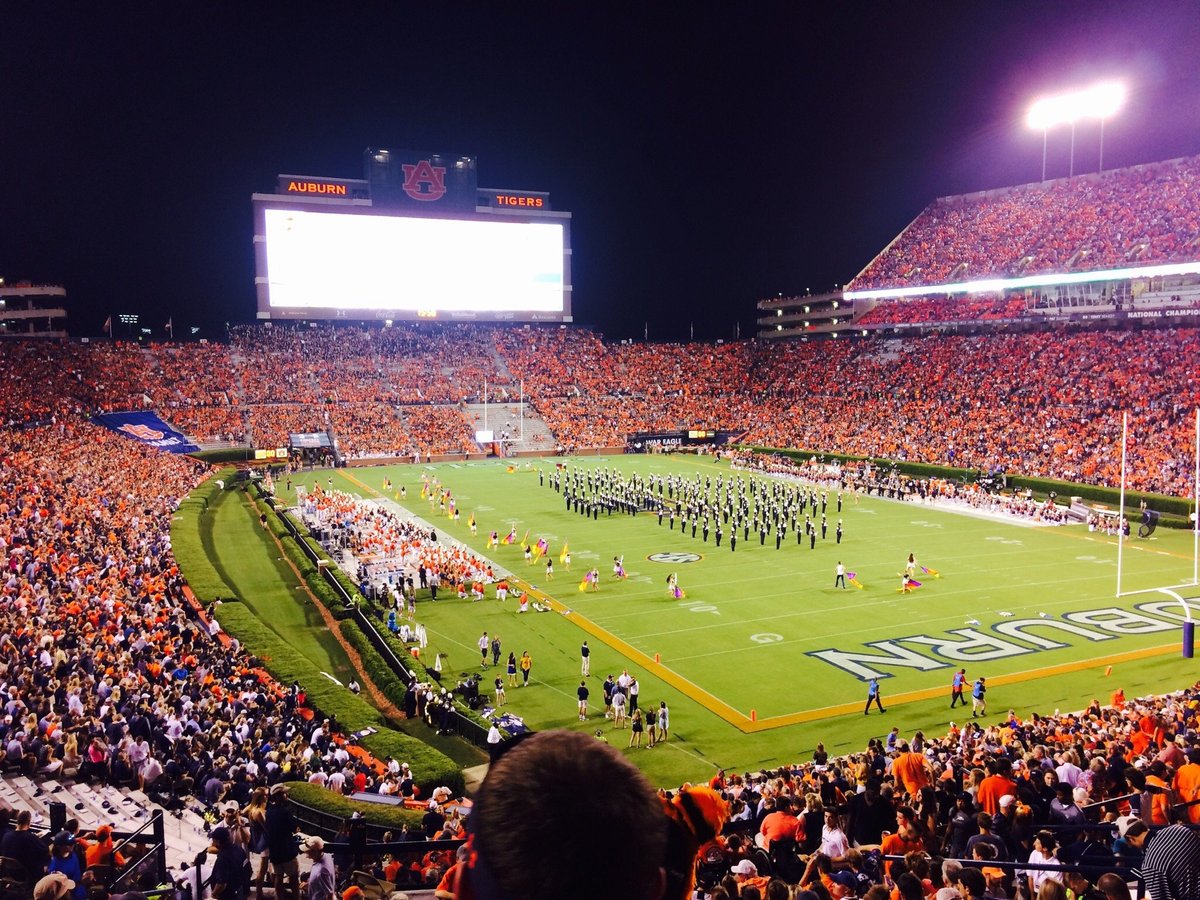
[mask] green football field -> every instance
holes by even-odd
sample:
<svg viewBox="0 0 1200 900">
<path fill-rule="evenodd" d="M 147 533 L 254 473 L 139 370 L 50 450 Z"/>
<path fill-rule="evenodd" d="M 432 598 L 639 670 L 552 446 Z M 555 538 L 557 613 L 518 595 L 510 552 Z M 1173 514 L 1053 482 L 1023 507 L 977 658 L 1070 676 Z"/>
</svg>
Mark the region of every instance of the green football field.
<svg viewBox="0 0 1200 900">
<path fill-rule="evenodd" d="M 616 731 L 599 713 L 603 678 L 628 668 L 641 682 L 641 707 L 666 701 L 671 711 L 671 739 L 653 750 L 627 751 L 657 784 L 709 777 L 717 767 L 744 770 L 807 759 L 818 740 L 834 753 L 853 751 L 892 728 L 938 732 L 971 712 L 949 709 L 949 681 L 958 668 L 988 680 L 988 723 L 1014 709 L 1018 715 L 1078 709 L 1122 686 L 1129 696 L 1174 689 L 1196 680 L 1198 666 L 1180 656 L 1182 606 L 1159 593 L 1116 596 L 1117 543 L 1080 526 L 1038 528 L 876 498 L 844 499 L 844 540 L 835 544 L 836 494 L 829 495 L 829 535 L 812 549 L 789 534 L 782 547 L 740 534 L 736 551 L 673 529 L 650 513 L 602 515 L 597 522 L 567 510 L 560 494 L 539 483 L 538 468 L 549 474 L 556 462 L 541 460 L 512 470 L 497 462 L 350 469 L 304 475 L 297 483 L 328 485 L 405 508 L 531 585 L 531 596 L 553 600 L 554 612 L 518 614 L 516 601 L 472 603 L 442 594 L 436 605 L 418 597 L 418 619 L 427 624 L 431 653 L 443 652 L 450 677 L 481 671 L 476 643 L 482 631 L 500 635 L 504 652 L 528 650 L 535 661 L 529 689 L 508 689 L 508 708 L 535 728 L 599 729 L 610 742 L 625 746 L 629 731 Z M 1126 542 L 1122 590 L 1133 591 L 1180 584 L 1192 579 L 1192 534 L 1160 528 L 1150 539 Z M 729 467 L 698 456 L 571 458 L 567 466 L 635 472 L 729 477 Z M 505 535 L 514 524 L 518 535 L 548 539 L 557 571 L 547 582 L 543 564 L 527 566 L 517 545 L 484 550 L 489 530 Z M 454 523 L 419 497 L 423 477 L 439 480 L 456 498 L 462 517 Z M 591 719 L 582 724 L 575 715 L 582 640 L 591 646 Z M 938 575 L 917 574 L 921 588 L 901 595 L 899 577 L 909 553 Z M 863 716 L 866 678 L 879 677 L 887 714 Z M 837 561 L 856 574 L 862 589 L 833 587 Z M 594 565 L 601 573 L 599 592 L 579 592 L 582 573 Z M 686 596 L 671 598 L 664 581 L 674 571 Z M 623 555 L 628 579 L 612 578 L 613 556 Z M 571 548 L 572 572 L 557 561 L 565 540 Z M 479 524 L 476 538 L 467 527 L 471 513 Z M 1200 589 L 1184 588 L 1183 597 L 1200 597 Z"/>
</svg>

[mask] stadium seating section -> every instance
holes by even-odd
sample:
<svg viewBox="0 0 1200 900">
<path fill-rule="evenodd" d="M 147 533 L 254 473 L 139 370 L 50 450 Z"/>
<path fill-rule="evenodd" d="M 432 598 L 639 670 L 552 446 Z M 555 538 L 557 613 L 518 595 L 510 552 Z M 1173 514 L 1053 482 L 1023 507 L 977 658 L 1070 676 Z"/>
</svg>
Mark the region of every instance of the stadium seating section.
<svg viewBox="0 0 1200 900">
<path fill-rule="evenodd" d="M 236 329 L 228 345 L 8 343 L 0 438 L 0 665 L 10 690 L 0 734 L 0 819 L 8 806 L 39 809 L 49 789 L 76 801 L 78 816 L 132 822 L 156 800 L 185 798 L 197 831 L 182 845 L 190 853 L 205 843 L 200 812 L 286 775 L 337 790 L 399 791 L 405 777 L 347 755 L 342 739 L 306 716 L 296 689 L 278 683 L 188 604 L 170 546 L 170 520 L 180 498 L 209 476 L 203 463 L 155 452 L 86 422 L 93 411 L 153 407 L 194 435 L 275 444 L 292 431 L 333 430 L 350 456 L 392 449 L 427 453 L 471 447 L 462 401 L 477 397 L 485 378 L 501 392 L 523 389 L 561 444 L 578 447 L 617 445 L 632 431 L 694 427 L 728 428 L 756 443 L 939 461 L 1113 483 L 1120 410 L 1135 412 L 1135 486 L 1179 492 L 1190 486 L 1190 412 L 1200 401 L 1193 360 L 1200 358 L 1200 332 L 1193 330 L 842 340 L 809 343 L 607 344 L 586 329 L 389 328 Z M 908 856 L 891 864 L 900 894 L 926 895 L 942 881 L 923 854 L 969 856 L 981 813 L 988 813 L 1005 859 L 1027 860 L 1039 828 L 1052 827 L 1060 849 L 1048 862 L 1114 868 L 1133 859 L 1117 836 L 1135 807 L 1150 825 L 1200 820 L 1200 804 L 1171 808 L 1200 787 L 1199 684 L 1175 696 L 1094 704 L 1086 713 L 970 727 L 829 761 L 824 756 L 768 773 L 720 774 L 711 783 L 732 803 L 732 830 L 702 850 L 700 876 L 715 881 L 746 859 L 758 867 L 751 881 L 769 890 L 769 875 L 846 897 L 851 876 L 881 881 L 869 848 Z M 431 886 L 451 860 L 431 850 L 389 874 L 406 884 Z M 771 833 L 789 827 L 812 865 L 751 840 L 771 814 Z M 453 816 L 427 818 L 427 836 L 459 837 L 462 828 Z M 990 889 L 1012 895 L 1013 870 L 986 867 Z M 819 853 L 843 856 L 850 840 L 868 851 L 861 868 L 852 854 L 830 869 Z M 801 811 L 802 831 L 772 812 L 786 798 Z M 873 815 L 854 785 L 864 784 L 888 814 Z M 1079 838 L 1081 821 L 1102 824 L 1092 838 Z M 1052 874 L 1082 890 L 1080 871 Z M 366 865 L 382 877 L 388 860 L 376 857 Z M 249 711 L 262 739 L 246 740 Z"/>
<path fill-rule="evenodd" d="M 1193 362 L 1200 353 L 1200 332 L 1194 329 L 877 338 L 804 343 L 606 344 L 594 333 L 579 329 L 492 329 L 473 326 L 364 329 L 237 329 L 230 345 L 8 343 L 14 364 L 0 402 L 0 419 L 12 423 L 60 420 L 91 412 L 151 407 L 198 440 L 250 441 L 261 447 L 286 446 L 289 433 L 332 430 L 347 457 L 458 453 L 477 450 L 462 402 L 480 398 L 486 377 L 492 396 L 514 397 L 521 388 L 562 448 L 621 447 L 633 432 L 702 428 L 734 431 L 753 444 L 948 464 L 1107 485 L 1118 483 L 1120 413 L 1132 412 L 1129 487 L 1166 493 L 1190 493 L 1192 412 L 1200 402 Z"/>
<path fill-rule="evenodd" d="M 1200 237 L 1200 207 L 1194 202 L 1200 187 L 1200 156 L 1103 173 L 935 201 L 847 286 L 852 290 L 952 283 L 990 277 L 1028 275 L 1045 272 L 1092 271 L 1196 259 Z"/>
</svg>

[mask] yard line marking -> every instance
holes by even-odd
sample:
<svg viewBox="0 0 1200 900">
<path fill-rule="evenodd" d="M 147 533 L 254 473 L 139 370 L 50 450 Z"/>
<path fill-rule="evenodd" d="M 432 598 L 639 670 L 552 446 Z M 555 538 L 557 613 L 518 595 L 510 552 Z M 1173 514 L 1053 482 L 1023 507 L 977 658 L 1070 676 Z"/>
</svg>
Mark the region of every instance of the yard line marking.
<svg viewBox="0 0 1200 900">
<path fill-rule="evenodd" d="M 1178 643 L 1164 646 L 1139 649 L 1104 657 L 1046 667 L 1008 675 L 994 676 L 988 686 L 1013 684 L 1060 675 L 1092 668 L 1100 668 L 1108 665 L 1159 656 L 1180 651 Z M 863 705 L 861 701 L 764 718 L 736 726 L 746 734 L 813 721 L 833 716 L 860 712 Z M 946 697 L 947 685 L 894 695 L 889 698 L 889 706 Z"/>
</svg>

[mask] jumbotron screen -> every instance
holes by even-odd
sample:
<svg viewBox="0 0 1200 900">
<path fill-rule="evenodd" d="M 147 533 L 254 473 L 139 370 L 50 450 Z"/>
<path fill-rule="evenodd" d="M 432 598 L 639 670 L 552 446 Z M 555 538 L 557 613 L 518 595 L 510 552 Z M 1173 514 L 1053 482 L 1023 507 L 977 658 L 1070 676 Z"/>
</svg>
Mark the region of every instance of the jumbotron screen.
<svg viewBox="0 0 1200 900">
<path fill-rule="evenodd" d="M 567 234 L 564 222 L 514 218 L 432 218 L 364 210 L 326 209 L 283 205 L 259 209 L 258 298 L 260 318 L 462 318 L 564 321 L 570 318 L 566 253 Z"/>
</svg>

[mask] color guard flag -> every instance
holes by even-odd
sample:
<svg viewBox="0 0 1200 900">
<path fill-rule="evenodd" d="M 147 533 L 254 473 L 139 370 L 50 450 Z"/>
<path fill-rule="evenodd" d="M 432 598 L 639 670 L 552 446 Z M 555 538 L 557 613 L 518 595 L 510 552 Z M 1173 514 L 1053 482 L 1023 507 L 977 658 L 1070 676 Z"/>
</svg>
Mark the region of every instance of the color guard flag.
<svg viewBox="0 0 1200 900">
<path fill-rule="evenodd" d="M 506 536 L 502 538 L 500 543 L 503 545 L 511 545 L 516 539 L 515 525 Z"/>
<path fill-rule="evenodd" d="M 940 573 L 936 570 L 926 566 L 919 566 L 924 573 L 933 577 L 936 578 L 940 577 Z"/>
<path fill-rule="evenodd" d="M 864 589 L 865 586 L 857 580 L 857 576 L 855 572 L 847 572 L 846 576 L 848 583 L 860 590 Z"/>
<path fill-rule="evenodd" d="M 582 592 L 587 590 L 590 580 L 586 577 L 579 583 L 578 590 Z"/>
<path fill-rule="evenodd" d="M 529 547 L 528 537 L 529 533 L 529 529 L 527 529 L 524 535 L 521 540 L 520 545 L 523 550 L 527 550 Z M 514 533 L 515 536 L 515 530 Z"/>
<path fill-rule="evenodd" d="M 561 552 L 559 558 L 561 563 L 565 563 L 567 557 L 569 553 L 568 546 L 568 542 L 565 541 Z"/>
</svg>

